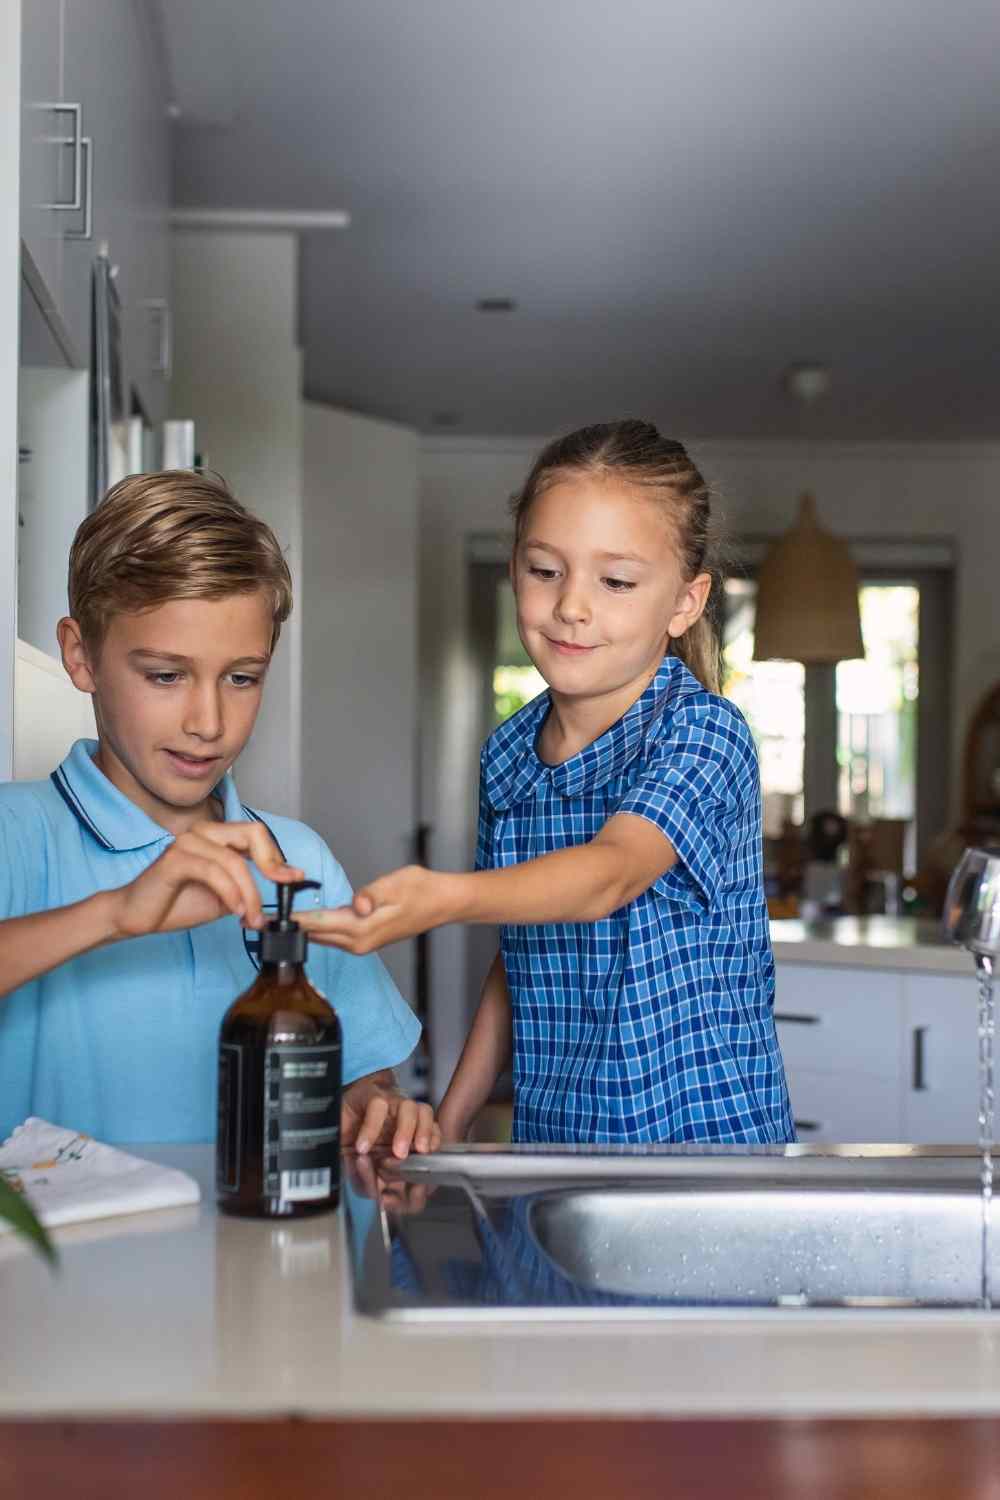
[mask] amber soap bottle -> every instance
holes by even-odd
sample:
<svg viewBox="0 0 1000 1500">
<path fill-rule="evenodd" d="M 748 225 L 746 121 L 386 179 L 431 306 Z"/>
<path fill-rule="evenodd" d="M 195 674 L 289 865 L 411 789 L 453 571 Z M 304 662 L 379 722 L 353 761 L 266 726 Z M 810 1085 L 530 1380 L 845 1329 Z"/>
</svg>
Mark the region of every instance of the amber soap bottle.
<svg viewBox="0 0 1000 1500">
<path fill-rule="evenodd" d="M 260 934 L 260 972 L 254 984 L 227 1010 L 220 1028 L 216 1186 L 220 1208 L 236 1215 L 286 1219 L 336 1209 L 339 1201 L 339 1143 L 341 1079 L 341 1028 L 334 1009 L 305 976 L 307 936 L 291 917 L 295 892 L 319 887 L 315 881 L 277 885 L 278 915 Z"/>
</svg>

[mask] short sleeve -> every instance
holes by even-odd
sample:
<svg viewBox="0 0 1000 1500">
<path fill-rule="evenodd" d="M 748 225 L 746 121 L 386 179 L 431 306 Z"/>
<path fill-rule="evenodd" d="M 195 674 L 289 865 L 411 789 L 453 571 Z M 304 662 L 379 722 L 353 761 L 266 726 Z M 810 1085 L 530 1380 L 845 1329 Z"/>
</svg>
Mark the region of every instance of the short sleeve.
<svg viewBox="0 0 1000 1500">
<path fill-rule="evenodd" d="M 311 944 L 306 971 L 336 1010 L 343 1030 L 343 1080 L 345 1084 L 370 1073 L 399 1064 L 412 1053 L 422 1029 L 414 1012 L 402 997 L 378 954 L 352 955 L 335 948 Z M 354 894 L 345 873 L 322 840 L 318 840 L 321 851 L 322 871 L 319 904 L 332 908 L 349 903 Z"/>
<path fill-rule="evenodd" d="M 478 871 L 492 868 L 491 847 L 491 840 L 493 816 L 487 793 L 487 763 L 488 743 L 483 746 L 480 758 L 480 768 L 477 839 L 475 857 L 475 869 Z"/>
<path fill-rule="evenodd" d="M 742 821 L 753 804 L 758 777 L 756 751 L 747 725 L 734 706 L 708 696 L 678 705 L 635 782 L 613 811 L 641 816 L 659 828 L 677 853 L 678 863 L 653 885 L 658 893 L 675 899 L 694 896 L 700 906 L 711 907 L 718 897 L 725 876 L 734 825 Z"/>
</svg>

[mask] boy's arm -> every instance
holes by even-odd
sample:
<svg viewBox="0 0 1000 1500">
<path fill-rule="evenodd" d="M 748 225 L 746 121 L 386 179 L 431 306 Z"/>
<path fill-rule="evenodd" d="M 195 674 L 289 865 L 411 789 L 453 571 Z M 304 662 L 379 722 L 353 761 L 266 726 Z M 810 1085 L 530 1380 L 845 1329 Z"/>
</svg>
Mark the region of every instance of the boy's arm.
<svg viewBox="0 0 1000 1500">
<path fill-rule="evenodd" d="M 675 864 L 677 856 L 671 841 L 650 821 L 630 812 L 612 816 L 592 842 L 559 850 L 510 867 L 466 873 L 436 872 L 417 866 L 406 867 L 374 881 L 356 893 L 352 906 L 304 914 L 298 919 L 314 941 L 329 943 L 355 953 L 364 953 L 449 922 L 527 924 L 596 921 L 632 901 Z"/>
<path fill-rule="evenodd" d="M 486 1101 L 497 1079 L 510 1063 L 513 1048 L 511 1004 L 502 957 L 498 952 L 486 976 L 477 1013 L 460 1059 L 438 1111 L 438 1118 L 443 1140 L 447 1143 L 464 1141 L 473 1120 Z"/>
<path fill-rule="evenodd" d="M 286 865 L 265 826 L 257 823 L 217 824 L 205 822 L 180 835 L 137 879 L 115 890 L 101 892 L 71 905 L 0 922 L 0 997 L 7 994 L 74 957 L 108 943 L 144 934 L 192 928 L 233 912 L 251 927 L 263 926 L 260 895 L 246 861 L 251 858 L 265 876 L 280 883 L 302 878 L 302 871 Z"/>
</svg>

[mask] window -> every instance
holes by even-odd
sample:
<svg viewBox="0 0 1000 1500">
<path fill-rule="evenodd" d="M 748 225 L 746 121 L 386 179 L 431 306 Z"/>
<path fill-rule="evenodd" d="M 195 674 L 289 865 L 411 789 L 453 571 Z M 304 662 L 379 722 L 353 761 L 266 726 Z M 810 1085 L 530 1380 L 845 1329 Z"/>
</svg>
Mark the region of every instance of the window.
<svg viewBox="0 0 1000 1500">
<path fill-rule="evenodd" d="M 944 575 L 863 579 L 859 597 L 866 658 L 840 663 L 819 688 L 835 695 L 835 704 L 826 705 L 836 719 L 810 696 L 806 668 L 794 662 L 753 662 L 753 636 L 756 583 L 748 578 L 727 579 L 723 655 L 723 691 L 741 708 L 755 736 L 760 759 L 765 831 L 776 836 L 785 821 L 803 822 L 803 759 L 807 714 L 815 714 L 817 723 L 835 722 L 837 750 L 836 797 L 839 812 L 850 818 L 897 818 L 910 823 L 909 864 L 917 863 L 916 837 L 923 847 L 944 825 L 944 793 L 930 784 L 933 777 L 939 781 L 945 745 L 939 727 L 945 721 L 946 632 L 940 627 L 947 610 Z M 935 764 L 921 766 L 921 720 L 925 752 L 936 743 Z M 931 620 L 939 628 L 922 639 Z"/>
<path fill-rule="evenodd" d="M 496 650 L 493 671 L 493 719 L 491 729 L 497 726 L 546 689 L 547 684 L 530 660 L 517 633 L 515 600 L 509 581 L 505 575 L 495 582 L 496 634 Z"/>
</svg>

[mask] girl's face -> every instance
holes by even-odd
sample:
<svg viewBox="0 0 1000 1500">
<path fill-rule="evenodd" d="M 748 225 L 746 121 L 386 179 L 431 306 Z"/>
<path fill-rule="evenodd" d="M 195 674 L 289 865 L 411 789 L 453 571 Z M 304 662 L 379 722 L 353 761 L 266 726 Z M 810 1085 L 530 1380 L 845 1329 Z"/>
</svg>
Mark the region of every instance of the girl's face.
<svg viewBox="0 0 1000 1500">
<path fill-rule="evenodd" d="M 707 573 L 685 582 L 672 529 L 662 499 L 618 479 L 569 473 L 537 497 L 526 516 L 511 570 L 521 638 L 532 661 L 557 695 L 576 698 L 639 695 L 657 669 L 671 638 L 682 635 L 703 613 L 712 581 Z"/>
</svg>

